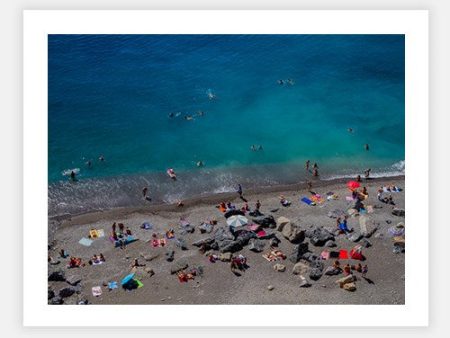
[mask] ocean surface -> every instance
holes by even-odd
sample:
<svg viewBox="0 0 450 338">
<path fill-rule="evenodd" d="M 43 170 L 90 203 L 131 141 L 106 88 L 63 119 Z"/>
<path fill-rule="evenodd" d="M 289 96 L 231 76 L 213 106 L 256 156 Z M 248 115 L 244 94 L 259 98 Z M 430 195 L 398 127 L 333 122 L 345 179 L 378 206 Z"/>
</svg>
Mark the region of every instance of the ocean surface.
<svg viewBox="0 0 450 338">
<path fill-rule="evenodd" d="M 48 35 L 48 146 L 49 214 L 75 213 L 143 203 L 140 191 L 146 185 L 155 201 L 171 202 L 192 196 L 233 190 L 239 182 L 244 188 L 298 182 L 311 176 L 304 169 L 304 161 L 318 162 L 321 179 L 355 175 L 370 167 L 374 176 L 404 173 L 405 129 L 405 74 L 404 70 L 405 48 L 403 35 Z M 175 183 L 166 176 L 167 168 L 174 168 L 179 176 Z M 78 169 L 78 182 L 73 183 L 63 174 Z M 251 145 L 262 146 L 262 150 L 252 151 Z M 203 161 L 204 167 L 197 167 L 197 161 Z M 363 148 L 367 142 L 369 151 Z"/>
</svg>

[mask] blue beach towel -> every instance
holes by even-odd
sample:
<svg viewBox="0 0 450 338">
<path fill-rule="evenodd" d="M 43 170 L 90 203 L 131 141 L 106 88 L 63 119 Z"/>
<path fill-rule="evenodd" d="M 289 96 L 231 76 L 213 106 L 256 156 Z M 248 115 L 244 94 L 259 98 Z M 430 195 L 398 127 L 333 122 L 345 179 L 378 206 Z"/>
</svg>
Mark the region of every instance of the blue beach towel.
<svg viewBox="0 0 450 338">
<path fill-rule="evenodd" d="M 114 281 L 108 283 L 108 287 L 110 290 L 115 289 L 119 288 L 118 287 L 118 283 Z"/>
<path fill-rule="evenodd" d="M 315 205 L 315 203 L 313 201 L 306 197 L 302 197 L 304 198 L 300 198 L 302 199 L 300 200 L 308 205 Z"/>
</svg>

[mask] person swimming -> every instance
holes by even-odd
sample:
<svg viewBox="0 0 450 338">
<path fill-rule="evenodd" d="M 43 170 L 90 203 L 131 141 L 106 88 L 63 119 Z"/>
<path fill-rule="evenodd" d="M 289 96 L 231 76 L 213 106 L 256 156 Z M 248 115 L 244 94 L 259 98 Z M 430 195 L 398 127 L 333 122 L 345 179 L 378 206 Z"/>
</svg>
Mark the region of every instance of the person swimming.
<svg viewBox="0 0 450 338">
<path fill-rule="evenodd" d="M 175 117 L 175 114 L 172 112 L 171 111 L 168 115 L 169 118 L 171 118 Z"/>
<path fill-rule="evenodd" d="M 366 143 L 364 146 L 365 150 L 368 151 L 369 151 L 369 144 Z"/>
<path fill-rule="evenodd" d="M 200 160 L 201 161 L 199 161 L 196 163 L 197 167 L 203 167 L 204 166 L 204 162 Z"/>
</svg>

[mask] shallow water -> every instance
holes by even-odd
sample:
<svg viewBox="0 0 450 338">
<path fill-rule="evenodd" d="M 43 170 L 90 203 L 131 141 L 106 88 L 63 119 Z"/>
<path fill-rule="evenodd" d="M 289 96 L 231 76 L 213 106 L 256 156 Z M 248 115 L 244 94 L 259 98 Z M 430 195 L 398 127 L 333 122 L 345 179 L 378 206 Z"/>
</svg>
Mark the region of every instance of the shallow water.
<svg viewBox="0 0 450 338">
<path fill-rule="evenodd" d="M 94 204 L 105 207 L 132 203 L 144 185 L 149 185 L 159 198 L 168 201 L 191 194 L 231 190 L 239 182 L 252 186 L 282 183 L 304 179 L 303 163 L 307 159 L 319 163 L 321 177 L 352 175 L 371 166 L 373 173 L 400 172 L 392 165 L 404 165 L 404 36 L 398 35 L 152 35 L 49 35 L 49 196 L 51 205 L 61 205 L 61 210 L 68 210 L 78 203 L 81 208 Z M 80 168 L 79 182 L 71 185 L 62 174 L 66 169 Z M 167 181 L 165 172 L 170 166 L 180 173 L 176 186 Z M 262 151 L 250 151 L 251 145 L 263 145 Z M 195 116 L 199 110 L 205 114 L 186 121 L 185 116 Z M 206 166 L 200 169 L 194 164 L 201 159 Z M 277 84 L 280 79 L 292 79 L 292 83 Z M 364 151 L 364 143 L 370 144 L 370 151 Z M 106 158 L 104 162 L 97 161 L 100 154 Z M 91 169 L 84 163 L 92 160 Z"/>
</svg>

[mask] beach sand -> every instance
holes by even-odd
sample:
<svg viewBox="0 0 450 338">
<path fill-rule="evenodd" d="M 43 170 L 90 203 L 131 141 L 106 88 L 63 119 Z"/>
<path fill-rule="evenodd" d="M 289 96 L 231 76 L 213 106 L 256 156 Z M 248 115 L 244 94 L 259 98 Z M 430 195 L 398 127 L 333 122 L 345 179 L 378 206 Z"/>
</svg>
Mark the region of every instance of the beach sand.
<svg viewBox="0 0 450 338">
<path fill-rule="evenodd" d="M 66 277 L 77 276 L 81 279 L 77 293 L 65 299 L 64 304 L 75 304 L 82 299 L 87 299 L 90 304 L 405 304 L 405 258 L 403 253 L 397 254 L 393 252 L 393 241 L 386 230 L 400 222 L 404 222 L 404 218 L 392 214 L 393 206 L 379 202 L 376 196 L 377 189 L 382 185 L 394 184 L 404 189 L 404 176 L 363 180 L 362 185 L 368 188 L 369 196 L 365 205 L 380 206 L 367 216 L 367 228 L 378 227 L 377 231 L 368 239 L 373 246 L 362 249 L 366 260 L 361 264 L 368 265 L 367 281 L 356 272 L 356 291 L 350 292 L 340 288 L 334 281 L 344 276 L 322 276 L 318 281 L 309 280 L 311 288 L 300 288 L 300 276 L 292 274 L 293 263 L 288 259 L 271 263 L 261 256 L 270 249 L 267 243 L 263 252 L 258 253 L 250 251 L 247 247 L 238 252 L 247 258 L 249 268 L 239 276 L 232 274 L 229 263 L 219 261 L 212 263 L 192 243 L 213 234 L 201 234 L 198 227 L 202 222 L 214 217 L 219 221 L 215 228 L 227 228 L 225 216 L 214 206 L 221 201 L 230 201 L 240 208 L 243 204 L 237 194 L 222 194 L 186 201 L 184 207 L 169 205 L 153 205 L 149 202 L 147 207 L 123 208 L 69 217 L 49 219 L 49 256 L 62 262 L 55 265 L 49 264 L 49 273 L 58 270 L 64 270 Z M 298 201 L 301 197 L 310 195 L 305 184 L 275 187 L 243 192 L 252 210 L 258 198 L 261 202 L 261 212 L 267 215 L 272 214 L 276 220 L 282 215 L 305 230 L 311 225 L 335 228 L 336 220 L 327 216 L 328 212 L 335 209 L 347 210 L 353 205 L 345 197 L 350 195 L 345 183 L 348 179 L 314 183 L 312 190 L 322 195 L 332 190 L 339 196 L 338 200 L 327 201 L 316 206 L 310 206 Z M 108 239 L 113 222 L 122 223 L 140 240 L 127 245 L 126 249 L 115 248 Z M 103 253 L 107 261 L 100 265 L 67 269 L 68 259 L 59 258 L 58 252 L 62 247 L 72 256 L 81 257 L 85 264 L 93 254 Z M 186 261 L 190 267 L 203 266 L 203 275 L 184 283 L 179 282 L 176 274 L 171 274 L 169 269 L 181 260 Z M 188 244 L 188 250 L 181 251 L 175 244 L 175 240 L 168 240 L 167 246 L 154 248 L 149 241 L 154 233 L 163 233 L 173 226 L 176 238 L 183 237 Z M 120 280 L 130 272 L 134 257 L 147 266 L 138 268 L 137 276 L 144 286 L 128 292 L 120 287 Z M 342 233 L 335 240 L 337 247 L 333 248 L 309 246 L 309 250 L 319 255 L 324 250 L 335 251 L 341 249 L 349 250 L 359 243 L 350 242 Z M 87 237 L 90 229 L 104 229 L 105 237 L 95 239 L 91 246 L 85 247 L 77 242 L 83 237 Z M 289 256 L 294 246 L 281 233 L 274 230 L 281 242 L 278 248 Z M 181 236 L 180 217 L 184 217 L 196 228 L 194 233 Z M 404 191 L 392 194 L 397 208 L 405 209 L 405 198 Z M 49 287 L 57 293 L 60 289 L 71 286 L 66 282 L 49 282 Z M 359 231 L 359 216 L 348 218 L 349 227 Z M 281 207 L 279 200 L 281 193 L 293 203 L 290 207 Z M 110 291 L 102 284 L 111 281 L 119 282 L 119 288 Z M 175 261 L 167 262 L 164 255 L 168 250 L 175 250 Z M 92 295 L 91 288 L 95 286 L 101 286 L 103 294 L 97 298 Z M 277 262 L 286 266 L 286 272 L 275 271 L 273 267 Z M 144 221 L 154 225 L 153 230 L 144 230 L 139 227 Z M 323 261 L 325 268 L 333 264 L 333 259 Z M 143 270 L 150 267 L 154 272 L 152 276 Z M 146 261 L 143 257 L 157 256 L 150 261 Z M 356 264 L 360 261 L 349 260 L 349 264 Z"/>
</svg>

